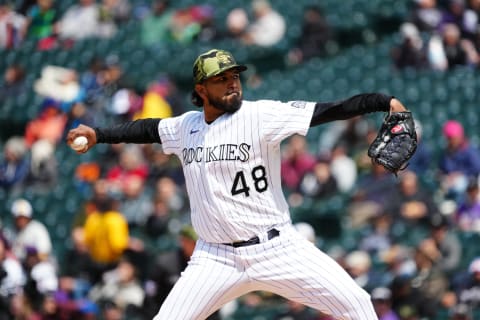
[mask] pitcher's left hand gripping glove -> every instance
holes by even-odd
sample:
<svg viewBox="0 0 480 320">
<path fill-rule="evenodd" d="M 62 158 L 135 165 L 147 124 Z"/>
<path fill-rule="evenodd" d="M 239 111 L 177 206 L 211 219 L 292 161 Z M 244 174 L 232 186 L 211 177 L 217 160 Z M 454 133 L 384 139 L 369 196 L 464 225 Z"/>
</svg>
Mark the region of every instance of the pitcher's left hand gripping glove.
<svg viewBox="0 0 480 320">
<path fill-rule="evenodd" d="M 377 136 L 368 148 L 368 155 L 375 162 L 383 166 L 389 171 L 396 175 L 398 171 L 406 168 L 408 160 L 412 157 L 417 147 L 417 137 L 413 118 L 411 112 L 407 111 L 403 112 L 394 112 L 386 116 Z"/>
</svg>

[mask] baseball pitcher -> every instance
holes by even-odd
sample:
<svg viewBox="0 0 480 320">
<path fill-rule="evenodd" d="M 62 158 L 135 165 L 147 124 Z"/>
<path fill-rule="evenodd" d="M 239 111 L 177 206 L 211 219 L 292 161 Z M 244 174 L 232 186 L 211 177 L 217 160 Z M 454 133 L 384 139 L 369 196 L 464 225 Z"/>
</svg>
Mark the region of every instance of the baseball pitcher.
<svg viewBox="0 0 480 320">
<path fill-rule="evenodd" d="M 268 291 L 303 304 L 339 319 L 373 320 L 377 319 L 368 294 L 354 282 L 347 272 L 330 257 L 301 236 L 292 226 L 289 210 L 281 188 L 280 169 L 280 143 L 293 134 L 306 135 L 310 127 L 332 121 L 345 119 L 372 112 L 387 112 L 385 121 L 369 153 L 373 160 L 395 173 L 402 168 L 415 151 L 416 137 L 411 114 L 398 99 L 382 94 L 360 94 L 339 102 L 275 101 L 269 100 L 243 101 L 240 75 L 247 67 L 238 63 L 228 51 L 214 49 L 199 55 L 193 66 L 194 89 L 191 101 L 203 110 L 188 112 L 180 116 L 166 119 L 147 119 L 128 122 L 107 128 L 92 128 L 82 125 L 68 132 L 67 142 L 70 146 L 78 136 L 86 137 L 88 142 L 78 153 L 85 153 L 97 143 L 161 143 L 166 154 L 174 154 L 181 160 L 191 207 L 191 221 L 199 237 L 189 264 L 155 316 L 155 320 L 204 319 L 230 301 L 251 291 L 259 290 Z"/>
</svg>

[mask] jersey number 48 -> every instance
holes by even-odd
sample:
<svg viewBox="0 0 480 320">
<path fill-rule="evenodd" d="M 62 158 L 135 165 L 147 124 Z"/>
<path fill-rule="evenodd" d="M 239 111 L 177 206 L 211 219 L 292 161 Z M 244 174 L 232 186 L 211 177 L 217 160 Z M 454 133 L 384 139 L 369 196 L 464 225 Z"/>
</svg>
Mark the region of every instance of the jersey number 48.
<svg viewBox="0 0 480 320">
<path fill-rule="evenodd" d="M 251 174 L 253 181 L 254 186 L 256 191 L 260 193 L 266 191 L 268 187 L 268 183 L 266 177 L 266 171 L 265 167 L 260 165 L 252 169 Z M 248 197 L 250 194 L 250 188 L 247 184 L 243 170 L 236 173 L 234 178 L 233 183 L 231 190 L 231 195 L 237 195 L 243 193 Z"/>
</svg>

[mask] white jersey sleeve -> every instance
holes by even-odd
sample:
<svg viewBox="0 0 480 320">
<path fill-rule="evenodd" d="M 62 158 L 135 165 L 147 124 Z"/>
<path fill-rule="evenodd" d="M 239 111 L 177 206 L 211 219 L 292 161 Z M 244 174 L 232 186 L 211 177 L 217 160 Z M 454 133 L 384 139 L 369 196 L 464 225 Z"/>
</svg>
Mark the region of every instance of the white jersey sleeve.
<svg viewBox="0 0 480 320">
<path fill-rule="evenodd" d="M 265 141 L 272 144 L 278 144 L 284 139 L 294 134 L 306 135 L 308 131 L 315 106 L 315 102 L 297 101 L 283 102 L 268 100 L 261 100 L 258 107 L 266 110 L 261 112 L 262 134 L 265 138 Z"/>
<path fill-rule="evenodd" d="M 159 122 L 158 128 L 160 137 L 162 142 L 162 149 L 165 154 L 179 154 L 183 146 L 182 144 L 182 140 L 184 137 L 183 132 L 186 130 L 182 127 L 187 123 L 191 121 L 189 119 L 195 118 L 197 122 L 201 117 L 201 113 L 196 111 L 190 111 L 192 112 L 187 112 L 180 116 L 163 119 Z"/>
</svg>

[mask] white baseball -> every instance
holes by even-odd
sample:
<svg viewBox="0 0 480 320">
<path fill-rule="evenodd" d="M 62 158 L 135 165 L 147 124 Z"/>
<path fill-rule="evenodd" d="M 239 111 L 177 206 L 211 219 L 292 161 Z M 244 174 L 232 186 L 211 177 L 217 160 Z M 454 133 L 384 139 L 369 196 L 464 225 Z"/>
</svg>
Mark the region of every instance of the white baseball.
<svg viewBox="0 0 480 320">
<path fill-rule="evenodd" d="M 84 136 L 80 136 L 76 138 L 75 138 L 71 145 L 71 148 L 76 151 L 81 151 L 85 149 L 88 144 L 88 139 Z"/>
</svg>

